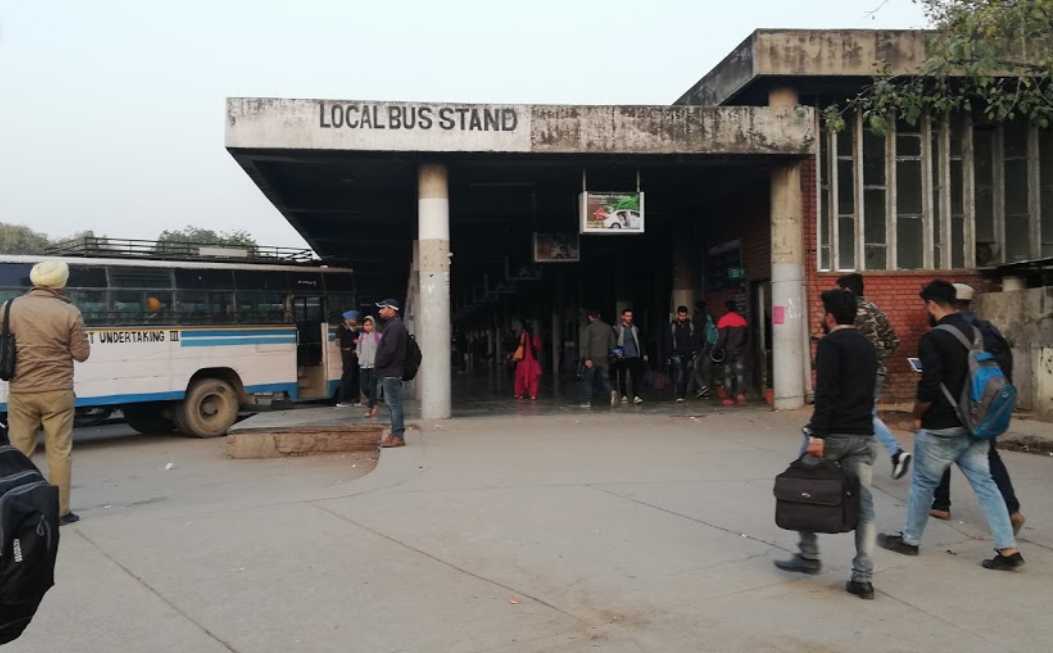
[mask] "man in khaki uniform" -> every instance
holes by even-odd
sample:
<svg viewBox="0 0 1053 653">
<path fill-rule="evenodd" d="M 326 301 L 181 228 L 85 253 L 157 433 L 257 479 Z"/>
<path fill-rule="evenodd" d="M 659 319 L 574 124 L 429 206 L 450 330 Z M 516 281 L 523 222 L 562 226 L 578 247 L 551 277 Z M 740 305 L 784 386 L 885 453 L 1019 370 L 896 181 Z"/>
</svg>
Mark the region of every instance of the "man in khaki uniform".
<svg viewBox="0 0 1053 653">
<path fill-rule="evenodd" d="M 72 435 L 74 412 L 74 393 L 73 389 L 74 361 L 83 362 L 89 358 L 90 348 L 80 312 L 62 293 L 70 275 L 68 265 L 60 261 L 45 261 L 34 266 L 29 277 L 34 289 L 10 303 L 10 328 L 16 339 L 16 374 L 9 384 L 8 409 L 9 435 L 12 445 L 28 456 L 36 449 L 37 430 L 44 429 L 50 482 L 59 487 L 61 524 L 77 522 L 80 518 L 70 511 L 70 490 Z"/>
</svg>

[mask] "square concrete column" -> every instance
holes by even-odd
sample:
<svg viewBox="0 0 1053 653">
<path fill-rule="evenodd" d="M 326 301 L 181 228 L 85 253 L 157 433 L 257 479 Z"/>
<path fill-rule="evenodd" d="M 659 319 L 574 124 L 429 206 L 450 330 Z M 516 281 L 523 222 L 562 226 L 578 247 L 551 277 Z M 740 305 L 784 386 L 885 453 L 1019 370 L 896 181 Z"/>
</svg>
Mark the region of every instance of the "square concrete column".
<svg viewBox="0 0 1053 653">
<path fill-rule="evenodd" d="M 416 335 L 423 354 L 423 359 L 418 378 L 420 390 L 421 414 L 424 419 L 445 419 L 451 416 L 451 323 L 448 171 L 444 164 L 426 163 L 420 165 L 418 171 L 418 233 L 419 303 L 417 313 Z"/>
<path fill-rule="evenodd" d="M 773 373 L 774 407 L 778 410 L 791 410 L 804 406 L 804 339 L 807 310 L 804 297 L 804 243 L 800 161 L 778 164 L 771 172 L 772 305 L 773 327 Z M 794 88 L 780 87 L 770 91 L 769 106 L 795 106 L 798 100 Z"/>
</svg>

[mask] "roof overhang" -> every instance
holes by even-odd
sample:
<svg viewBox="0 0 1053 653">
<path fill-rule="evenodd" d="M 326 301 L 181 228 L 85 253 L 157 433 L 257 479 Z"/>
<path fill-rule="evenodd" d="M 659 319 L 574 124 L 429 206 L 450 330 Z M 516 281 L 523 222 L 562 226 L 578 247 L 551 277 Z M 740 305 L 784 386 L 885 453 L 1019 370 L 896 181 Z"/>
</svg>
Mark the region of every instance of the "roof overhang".
<svg viewBox="0 0 1053 653">
<path fill-rule="evenodd" d="M 742 102 L 747 92 L 772 78 L 794 78 L 800 82 L 819 78 L 865 80 L 881 74 L 907 76 L 919 74 L 925 61 L 927 40 L 933 32 L 922 30 L 816 30 L 760 29 L 755 31 L 723 60 L 677 100 L 675 104 L 711 106 Z"/>
</svg>

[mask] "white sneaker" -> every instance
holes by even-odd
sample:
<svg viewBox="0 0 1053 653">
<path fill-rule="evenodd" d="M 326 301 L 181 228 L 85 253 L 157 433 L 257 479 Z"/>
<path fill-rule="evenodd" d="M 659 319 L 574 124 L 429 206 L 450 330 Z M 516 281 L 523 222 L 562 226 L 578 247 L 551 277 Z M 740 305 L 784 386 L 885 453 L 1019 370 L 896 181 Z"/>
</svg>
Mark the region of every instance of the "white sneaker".
<svg viewBox="0 0 1053 653">
<path fill-rule="evenodd" d="M 643 399 L 639 396 L 635 396 L 633 400 L 634 404 L 638 405 L 643 403 Z"/>
<path fill-rule="evenodd" d="M 629 401 L 628 397 L 626 396 L 622 396 L 621 399 L 621 403 L 624 404 L 628 403 Z"/>
<path fill-rule="evenodd" d="M 616 406 L 618 402 L 618 395 L 616 391 L 612 391 L 611 393 L 610 404 L 612 406 Z"/>
<path fill-rule="evenodd" d="M 348 408 L 353 407 L 353 404 L 351 404 L 343 402 L 339 402 L 334 406 L 337 408 Z"/>
<path fill-rule="evenodd" d="M 677 397 L 675 401 L 677 403 L 683 403 L 685 402 L 685 398 L 681 397 Z"/>
</svg>

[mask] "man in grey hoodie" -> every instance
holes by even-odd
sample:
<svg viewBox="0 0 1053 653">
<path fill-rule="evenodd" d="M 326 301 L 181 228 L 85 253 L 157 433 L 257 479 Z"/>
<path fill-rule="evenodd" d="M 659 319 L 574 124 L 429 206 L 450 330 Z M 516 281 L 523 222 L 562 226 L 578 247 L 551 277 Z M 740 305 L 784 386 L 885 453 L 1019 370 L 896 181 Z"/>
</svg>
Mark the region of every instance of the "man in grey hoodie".
<svg viewBox="0 0 1053 653">
<path fill-rule="evenodd" d="M 600 318 L 598 311 L 589 310 L 585 313 L 589 324 L 582 333 L 580 349 L 582 362 L 580 396 L 580 408 L 591 408 L 591 401 L 597 378 L 606 398 L 609 397 L 612 405 L 616 403 L 617 398 L 611 390 L 609 379 L 609 358 L 611 349 L 615 346 L 615 335 L 611 327 Z"/>
</svg>

